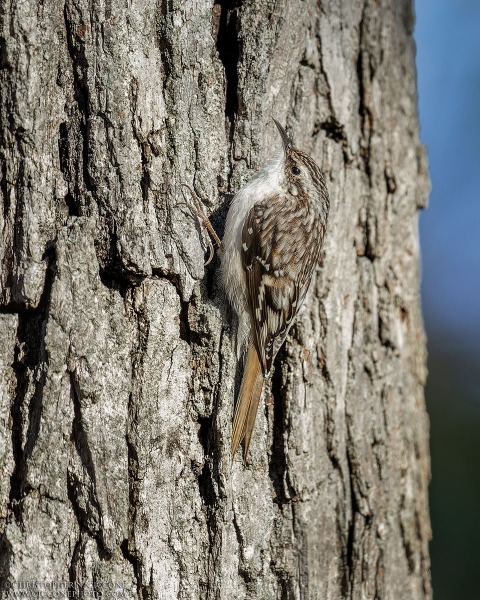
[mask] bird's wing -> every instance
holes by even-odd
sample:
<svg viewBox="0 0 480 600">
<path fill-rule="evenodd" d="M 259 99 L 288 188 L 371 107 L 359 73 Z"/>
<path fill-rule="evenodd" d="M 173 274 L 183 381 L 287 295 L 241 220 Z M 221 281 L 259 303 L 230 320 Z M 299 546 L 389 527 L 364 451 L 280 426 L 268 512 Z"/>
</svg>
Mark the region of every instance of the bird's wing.
<svg viewBox="0 0 480 600">
<path fill-rule="evenodd" d="M 247 279 L 248 297 L 255 335 L 257 349 L 264 374 L 269 373 L 274 357 L 274 347 L 279 348 L 278 341 L 282 341 L 298 311 L 308 289 L 313 269 L 317 261 L 323 235 L 323 226 L 312 210 L 297 198 L 275 195 L 255 204 L 247 215 L 242 232 L 242 260 Z"/>
</svg>

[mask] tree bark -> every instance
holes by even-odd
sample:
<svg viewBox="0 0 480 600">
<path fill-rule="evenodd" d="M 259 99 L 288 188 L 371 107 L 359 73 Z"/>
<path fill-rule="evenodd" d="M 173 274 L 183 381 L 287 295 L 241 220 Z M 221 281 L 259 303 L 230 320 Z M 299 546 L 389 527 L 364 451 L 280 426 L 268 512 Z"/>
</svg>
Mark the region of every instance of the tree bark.
<svg viewBox="0 0 480 600">
<path fill-rule="evenodd" d="M 420 311 L 417 216 L 429 190 L 425 154 L 418 138 L 412 8 L 409 0 L 208 2 L 204 0 L 31 2 L 3 0 L 0 51 L 1 135 L 0 486 L 0 595 L 28 580 L 67 582 L 76 597 L 93 586 L 118 585 L 125 597 L 172 599 L 422 599 L 431 598 L 428 551 L 428 421 L 424 405 L 425 343 Z M 242 370 L 235 357 L 233 317 L 216 284 L 217 259 L 207 267 L 199 227 L 182 198 L 180 183 L 190 183 L 201 197 L 221 233 L 229 198 L 279 143 L 271 116 L 286 124 L 297 146 L 312 154 L 325 171 L 332 204 L 325 249 L 306 303 L 277 360 L 258 415 L 247 465 L 229 455 L 233 403 Z"/>
</svg>

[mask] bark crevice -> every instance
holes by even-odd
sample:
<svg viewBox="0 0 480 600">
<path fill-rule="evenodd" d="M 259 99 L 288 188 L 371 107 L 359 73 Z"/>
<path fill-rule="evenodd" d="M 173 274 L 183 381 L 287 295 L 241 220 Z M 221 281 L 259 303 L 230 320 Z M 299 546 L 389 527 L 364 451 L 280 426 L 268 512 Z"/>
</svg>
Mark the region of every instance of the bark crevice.
<svg viewBox="0 0 480 600">
<path fill-rule="evenodd" d="M 285 392 L 285 386 L 283 380 L 282 357 L 285 351 L 281 349 L 274 363 L 274 368 L 271 380 L 271 391 L 273 398 L 273 435 L 271 451 L 269 459 L 269 475 L 275 495 L 274 501 L 280 505 L 286 504 L 291 501 L 291 496 L 287 494 L 286 489 L 288 475 L 287 458 L 285 448 L 285 441 L 284 436 L 287 425 L 286 418 L 286 409 L 285 404 L 287 400 Z"/>
<path fill-rule="evenodd" d="M 93 186 L 88 172 L 89 156 L 88 128 L 89 108 L 88 71 L 88 63 L 85 53 L 85 45 L 81 38 L 87 31 L 86 23 L 77 24 L 71 12 L 70 2 L 66 2 L 63 8 L 67 47 L 71 62 L 72 84 L 72 97 L 65 107 L 69 118 L 68 124 L 64 123 L 64 131 L 60 131 L 60 139 L 59 146 L 61 155 L 60 167 L 63 172 L 76 205 L 76 210 L 82 215 L 81 207 L 87 202 L 86 192 L 93 192 Z"/>
<path fill-rule="evenodd" d="M 97 477 L 95 464 L 82 415 L 81 401 L 77 384 L 74 373 L 70 373 L 71 396 L 74 416 L 72 424 L 72 432 L 71 436 L 82 470 L 81 474 L 73 469 L 69 469 L 67 477 L 67 486 L 68 496 L 76 517 L 82 536 L 86 533 L 97 541 L 106 559 L 111 558 L 111 550 L 103 537 L 102 512 L 97 492 Z"/>
<path fill-rule="evenodd" d="M 36 308 L 26 309 L 18 312 L 17 343 L 12 367 L 15 374 L 15 394 L 10 411 L 12 423 L 11 434 L 14 467 L 10 480 L 10 503 L 17 520 L 21 521 L 22 506 L 21 501 L 30 489 L 27 476 L 28 462 L 37 440 L 42 414 L 43 394 L 46 378 L 46 359 L 44 339 L 52 287 L 55 275 L 55 260 L 54 247 L 50 246 L 44 256 L 47 263 L 46 277 L 41 298 Z"/>
<path fill-rule="evenodd" d="M 229 135 L 231 144 L 233 139 L 235 120 L 239 107 L 238 102 L 238 64 L 240 57 L 240 45 L 238 31 L 239 25 L 238 10 L 241 6 L 243 2 L 236 0 L 224 0 L 217 3 L 221 6 L 217 37 L 217 50 L 221 61 L 224 67 L 226 85 L 225 96 L 225 115 L 230 123 Z"/>
</svg>

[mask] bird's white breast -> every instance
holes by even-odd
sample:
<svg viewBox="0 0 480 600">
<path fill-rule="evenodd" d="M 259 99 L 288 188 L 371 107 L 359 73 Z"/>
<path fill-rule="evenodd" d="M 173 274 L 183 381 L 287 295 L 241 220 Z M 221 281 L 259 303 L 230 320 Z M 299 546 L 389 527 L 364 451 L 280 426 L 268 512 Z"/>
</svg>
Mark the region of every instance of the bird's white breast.
<svg viewBox="0 0 480 600">
<path fill-rule="evenodd" d="M 230 302 L 235 310 L 239 320 L 239 330 L 237 336 L 237 347 L 239 352 L 248 337 L 250 326 L 250 320 L 246 292 L 246 282 L 241 258 L 242 250 L 242 232 L 244 223 L 247 216 L 254 204 L 281 191 L 281 186 L 283 175 L 284 154 L 282 152 L 270 161 L 250 180 L 240 189 L 234 197 L 228 212 L 223 240 L 223 249 L 220 272 L 222 285 Z"/>
</svg>

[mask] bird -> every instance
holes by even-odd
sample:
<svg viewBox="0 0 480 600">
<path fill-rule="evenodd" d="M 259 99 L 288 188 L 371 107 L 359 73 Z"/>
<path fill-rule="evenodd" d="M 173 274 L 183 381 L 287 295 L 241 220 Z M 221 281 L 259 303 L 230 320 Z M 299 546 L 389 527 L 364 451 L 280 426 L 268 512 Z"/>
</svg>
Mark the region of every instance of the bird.
<svg viewBox="0 0 480 600">
<path fill-rule="evenodd" d="M 264 381 L 271 373 L 273 362 L 291 327 L 306 296 L 324 241 L 330 203 L 324 174 L 310 155 L 295 147 L 283 127 L 273 118 L 281 139 L 279 151 L 234 196 L 227 214 L 220 258 L 220 283 L 237 317 L 237 354 L 239 360 L 246 355 L 242 380 L 233 418 L 231 445 L 232 461 L 240 444 L 244 442 L 243 458 L 246 462 Z"/>
</svg>

